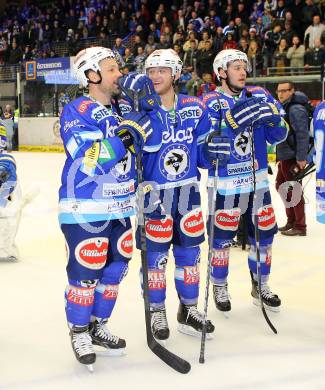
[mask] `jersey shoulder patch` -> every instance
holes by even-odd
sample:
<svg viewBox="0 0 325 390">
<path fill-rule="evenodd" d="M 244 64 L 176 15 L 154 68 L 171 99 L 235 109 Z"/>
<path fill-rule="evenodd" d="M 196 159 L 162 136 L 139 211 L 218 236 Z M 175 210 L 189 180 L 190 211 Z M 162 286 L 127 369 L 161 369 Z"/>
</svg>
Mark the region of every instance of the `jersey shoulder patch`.
<svg viewBox="0 0 325 390">
<path fill-rule="evenodd" d="M 96 104 L 95 102 L 88 98 L 84 96 L 79 98 L 72 102 L 72 104 L 78 112 L 79 113 L 82 115 L 86 113 L 88 109 L 88 107 L 92 104 Z"/>
<path fill-rule="evenodd" d="M 215 91 L 207 93 L 203 96 L 203 100 L 204 104 L 212 99 L 218 98 L 221 97 L 221 94 Z"/>
<path fill-rule="evenodd" d="M 179 95 L 182 106 L 187 105 L 193 105 L 193 103 L 194 103 L 198 104 L 201 108 L 205 108 L 205 104 L 197 97 L 193 96 Z"/>
</svg>

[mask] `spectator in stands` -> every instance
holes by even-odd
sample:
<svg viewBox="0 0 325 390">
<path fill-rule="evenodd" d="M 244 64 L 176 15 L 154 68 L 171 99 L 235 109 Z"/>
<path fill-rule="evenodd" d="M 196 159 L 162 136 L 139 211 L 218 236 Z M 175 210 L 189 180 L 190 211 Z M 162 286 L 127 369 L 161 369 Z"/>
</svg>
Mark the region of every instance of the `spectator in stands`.
<svg viewBox="0 0 325 390">
<path fill-rule="evenodd" d="M 292 46 L 288 49 L 287 57 L 290 61 L 290 66 L 292 69 L 292 73 L 294 74 L 298 71 L 297 68 L 303 68 L 304 66 L 304 59 L 305 49 L 304 45 L 300 43 L 300 40 L 298 36 L 293 36 L 292 42 Z"/>
<path fill-rule="evenodd" d="M 149 26 L 149 35 L 152 35 L 154 38 L 155 42 L 159 43 L 160 34 L 160 30 L 158 29 L 157 28 L 155 23 L 151 23 Z"/>
<path fill-rule="evenodd" d="M 285 5 L 285 1 L 283 0 L 278 0 L 277 7 L 275 11 L 275 16 L 277 20 L 279 20 L 284 21 L 285 17 L 285 12 L 286 14 L 287 9 Z"/>
<path fill-rule="evenodd" d="M 303 6 L 301 14 L 301 21 L 300 21 L 304 32 L 308 27 L 308 26 L 312 25 L 314 15 L 318 14 L 320 13 L 318 7 L 315 5 L 313 0 L 306 0 L 305 2 L 305 6 Z"/>
<path fill-rule="evenodd" d="M 189 43 L 193 40 L 195 40 L 196 44 L 196 47 L 198 47 L 198 39 L 197 41 L 195 32 L 191 31 L 193 32 L 190 32 L 188 37 L 185 42 L 183 46 L 183 51 L 185 52 L 191 48 L 191 43 Z"/>
<path fill-rule="evenodd" d="M 123 41 L 122 39 L 118 37 L 115 41 L 115 45 L 113 47 L 113 51 L 117 52 L 123 57 L 125 53 L 125 46 L 123 45 Z"/>
<path fill-rule="evenodd" d="M 256 40 L 252 40 L 249 42 L 248 53 L 247 51 L 247 56 L 250 62 L 252 68 L 254 73 L 254 68 L 257 76 L 261 74 L 263 67 L 263 59 L 262 54 L 260 50 L 260 48 Z"/>
<path fill-rule="evenodd" d="M 14 114 L 12 108 L 10 104 L 8 104 L 5 106 L 5 110 L 3 112 L 2 119 L 13 119 Z"/>
<path fill-rule="evenodd" d="M 206 31 L 202 31 L 202 39 L 203 40 L 199 41 L 198 50 L 200 50 L 204 48 L 205 47 L 205 43 L 208 41 L 210 41 L 212 45 L 212 39 L 210 37 L 208 32 Z"/>
<path fill-rule="evenodd" d="M 198 90 L 203 81 L 198 75 L 196 71 L 197 70 L 193 70 L 191 74 L 191 76 L 192 78 L 187 82 L 186 87 L 188 91 L 188 94 L 192 96 L 197 96 Z"/>
<path fill-rule="evenodd" d="M 190 40 L 190 46 L 189 50 L 186 51 L 183 58 L 184 67 L 195 69 L 196 69 L 198 53 L 197 44 L 195 40 Z"/>
<path fill-rule="evenodd" d="M 8 64 L 12 65 L 16 65 L 20 63 L 22 60 L 22 56 L 23 54 L 21 49 L 17 44 L 16 40 L 14 39 L 11 46 L 9 53 Z"/>
<path fill-rule="evenodd" d="M 177 45 L 179 44 L 174 44 L 172 47 L 174 51 L 175 51 L 182 61 L 183 61 L 183 58 L 184 54 L 182 50 L 181 46 Z"/>
<path fill-rule="evenodd" d="M 321 42 L 320 39 L 316 39 L 314 43 L 314 48 L 311 49 L 307 49 L 305 53 L 305 69 L 307 69 L 311 66 L 320 66 L 325 63 L 325 51 L 324 47 L 321 46 Z"/>
<path fill-rule="evenodd" d="M 287 20 L 284 24 L 284 31 L 282 31 L 282 38 L 284 38 L 286 40 L 287 44 L 287 46 L 289 46 L 291 45 L 293 36 L 298 34 L 292 29 L 292 25 L 291 22 Z"/>
<path fill-rule="evenodd" d="M 234 23 L 235 21 L 234 28 L 234 38 L 238 43 L 242 37 L 243 31 L 248 30 L 248 26 L 244 23 L 242 21 L 240 17 L 236 17 Z"/>
<path fill-rule="evenodd" d="M 222 48 L 224 40 L 223 30 L 221 26 L 219 27 L 217 27 L 215 36 L 213 38 L 213 47 L 215 52 L 217 53 L 222 50 Z"/>
<path fill-rule="evenodd" d="M 172 27 L 171 22 L 170 24 L 166 16 L 163 16 L 162 19 L 162 21 L 160 29 L 160 34 L 163 34 L 167 32 L 169 33 L 172 31 Z M 167 27 L 167 31 L 166 30 Z"/>
<path fill-rule="evenodd" d="M 160 37 L 159 41 L 157 45 L 157 49 L 166 49 L 170 47 L 170 46 L 165 35 L 166 34 L 162 34 Z"/>
<path fill-rule="evenodd" d="M 183 46 L 185 42 L 185 40 L 184 31 L 183 31 L 181 26 L 178 26 L 173 36 L 173 44 L 177 44 L 181 46 Z"/>
<path fill-rule="evenodd" d="M 126 47 L 125 52 L 125 54 L 123 58 L 124 62 L 126 67 L 128 67 L 129 71 L 133 71 L 135 68 L 135 59 L 130 49 L 131 48 Z"/>
<path fill-rule="evenodd" d="M 321 22 L 320 15 L 314 15 L 312 21 L 313 19 L 313 23 L 306 29 L 304 37 L 305 37 L 305 46 L 307 50 L 309 48 L 312 49 L 315 47 L 315 42 L 316 40 L 320 40 L 322 34 L 325 30 L 325 25 Z"/>
<path fill-rule="evenodd" d="M 242 23 L 247 25 L 248 27 L 249 21 L 249 16 L 247 11 L 245 7 L 245 3 L 243 2 L 238 2 L 237 7 L 237 9 L 234 14 L 235 18 L 240 18 Z"/>
<path fill-rule="evenodd" d="M 238 46 L 236 41 L 234 39 L 234 35 L 233 31 L 229 30 L 228 30 L 226 34 L 225 40 L 223 44 L 223 50 L 228 49 L 237 49 Z"/>
<path fill-rule="evenodd" d="M 280 42 L 273 55 L 273 66 L 277 68 L 277 74 L 279 75 L 284 74 L 282 69 L 281 68 L 290 66 L 289 65 L 289 61 L 287 57 L 287 44 L 286 39 L 282 38 Z"/>
<path fill-rule="evenodd" d="M 4 64 L 5 60 L 6 60 L 6 56 L 8 48 L 7 39 L 6 41 L 5 37 L 4 37 L 2 32 L 0 32 L 0 65 Z"/>
<path fill-rule="evenodd" d="M 26 45 L 25 48 L 24 52 L 22 56 L 22 61 L 29 61 L 33 59 L 34 57 L 29 45 Z"/>
<path fill-rule="evenodd" d="M 144 64 L 146 57 L 146 53 L 144 52 L 144 48 L 141 46 L 139 46 L 137 50 L 137 54 L 134 59 L 135 67 L 135 71 L 142 73 L 143 71 Z"/>
<path fill-rule="evenodd" d="M 125 11 L 122 11 L 119 19 L 118 28 L 117 34 L 121 37 L 125 37 L 129 32 L 128 24 L 128 20 L 127 15 Z"/>
<path fill-rule="evenodd" d="M 138 47 L 140 47 L 140 45 L 143 49 L 145 46 L 145 44 L 141 39 L 140 35 L 135 35 L 134 38 L 133 50 L 133 54 L 135 57 L 138 53 Z"/>
<path fill-rule="evenodd" d="M 198 50 L 197 63 L 197 69 L 198 73 L 200 76 L 204 73 L 213 73 L 213 62 L 215 55 L 215 53 L 212 48 L 212 44 L 209 40 L 205 42 L 205 47 L 204 47 L 200 50 Z"/>
<path fill-rule="evenodd" d="M 264 69 L 272 65 L 272 60 L 274 53 L 280 42 L 281 38 L 281 25 L 280 23 L 276 23 L 273 28 L 274 29 L 268 30 L 265 34 L 264 39 L 264 43 L 262 53 L 263 55 Z"/>
<path fill-rule="evenodd" d="M 157 44 L 155 43 L 154 38 L 152 35 L 149 35 L 147 39 L 147 42 L 145 46 L 145 50 L 146 56 L 148 56 L 157 48 Z"/>
<path fill-rule="evenodd" d="M 249 46 L 247 40 L 245 38 L 241 38 L 239 42 L 239 44 L 238 49 L 243 52 L 247 54 L 248 52 L 248 48 Z"/>
<path fill-rule="evenodd" d="M 197 94 L 198 97 L 203 96 L 207 93 L 208 93 L 216 89 L 216 85 L 217 84 L 213 83 L 212 74 L 208 73 L 205 73 L 202 75 L 203 83 L 199 86 Z"/>
<path fill-rule="evenodd" d="M 257 31 L 255 27 L 251 27 L 249 30 L 249 34 L 248 41 L 249 43 L 254 40 L 254 42 L 255 40 L 260 48 L 262 46 L 261 41 L 261 40 L 257 34 Z"/>
<path fill-rule="evenodd" d="M 190 72 L 191 68 L 183 66 L 183 70 L 181 75 L 179 79 L 178 80 L 178 93 L 185 94 L 187 95 L 188 94 L 188 90 L 186 86 L 188 82 L 189 81 L 190 81 L 192 77 Z"/>
</svg>

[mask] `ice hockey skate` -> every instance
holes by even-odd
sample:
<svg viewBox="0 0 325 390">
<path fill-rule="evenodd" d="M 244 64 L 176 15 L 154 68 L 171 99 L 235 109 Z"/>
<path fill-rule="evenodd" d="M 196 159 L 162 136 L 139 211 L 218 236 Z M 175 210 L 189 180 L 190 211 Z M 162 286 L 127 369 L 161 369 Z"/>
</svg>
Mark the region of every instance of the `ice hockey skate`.
<svg viewBox="0 0 325 390">
<path fill-rule="evenodd" d="M 182 333 L 196 337 L 201 337 L 201 334 L 203 326 L 203 314 L 198 311 L 196 305 L 187 305 L 180 303 L 177 315 L 178 327 L 178 331 Z M 211 321 L 207 320 L 206 325 L 206 338 L 211 339 L 213 338 L 212 334 L 215 328 Z"/>
<path fill-rule="evenodd" d="M 126 344 L 125 340 L 116 336 L 111 334 L 106 325 L 106 322 L 101 322 L 95 321 L 90 324 L 90 331 L 89 331 L 91 339 L 93 345 L 99 346 L 104 348 L 104 351 L 96 351 L 96 353 L 100 355 L 111 356 L 122 356 L 126 354 L 125 348 Z"/>
<path fill-rule="evenodd" d="M 227 313 L 232 310 L 231 309 L 231 305 L 230 298 L 228 291 L 228 285 L 227 283 L 223 285 L 218 285 L 214 284 L 213 287 L 213 296 L 216 307 L 219 311 L 223 312 L 223 313 L 227 318 Z"/>
<path fill-rule="evenodd" d="M 274 312 L 279 312 L 280 310 L 281 303 L 281 299 L 275 294 L 270 290 L 270 288 L 267 283 L 262 283 L 261 290 L 261 294 L 262 300 L 266 309 L 267 309 Z M 253 298 L 253 303 L 258 306 L 260 305 L 258 286 L 258 284 L 254 279 L 252 282 L 252 289 L 251 294 Z"/>
<path fill-rule="evenodd" d="M 157 341 L 162 342 L 162 344 L 166 344 L 166 341 L 169 337 L 170 333 L 167 320 L 165 307 L 164 306 L 160 308 L 151 308 L 150 312 L 151 316 L 151 327 L 153 336 L 155 337 Z"/>
<path fill-rule="evenodd" d="M 91 338 L 89 332 L 88 326 L 84 327 L 74 327 L 70 331 L 71 342 L 74 353 L 77 359 L 80 363 L 85 365 L 90 372 L 94 372 L 93 365 L 96 360 L 96 355 L 93 347 Z"/>
</svg>

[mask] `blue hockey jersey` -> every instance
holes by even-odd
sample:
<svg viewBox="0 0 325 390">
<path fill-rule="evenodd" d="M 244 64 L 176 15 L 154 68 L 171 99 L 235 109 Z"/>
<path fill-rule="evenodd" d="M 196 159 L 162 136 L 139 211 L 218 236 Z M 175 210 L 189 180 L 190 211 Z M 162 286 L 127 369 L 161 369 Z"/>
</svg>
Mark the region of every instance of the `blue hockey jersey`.
<svg viewBox="0 0 325 390">
<path fill-rule="evenodd" d="M 179 187 L 184 185 L 198 182 L 200 175 L 197 166 L 197 162 L 198 154 L 203 146 L 205 138 L 211 129 L 211 125 L 206 108 L 200 99 L 196 97 L 179 94 L 176 98 L 174 110 L 168 111 L 161 107 L 156 115 L 158 119 L 154 122 L 162 128 L 162 145 L 158 153 L 153 154 L 145 152 L 143 156 L 144 176 L 145 181 L 155 182 L 154 186 L 158 189 L 162 189 Z"/>
<path fill-rule="evenodd" d="M 60 123 L 61 127 L 60 131 L 67 156 L 61 178 L 62 183 L 59 193 L 59 223 L 81 223 L 117 219 L 130 216 L 134 214 L 135 188 L 135 158 L 125 148 L 119 137 L 115 136 L 114 132 L 119 125 L 122 119 L 118 114 L 114 106 L 106 107 L 92 98 L 83 96 L 66 105 L 61 116 Z M 155 148 L 152 144 L 147 146 L 154 150 L 160 148 L 160 142 L 157 142 Z"/>
<path fill-rule="evenodd" d="M 315 155 L 314 161 L 316 165 L 316 215 L 317 221 L 321 223 L 325 223 L 325 102 L 321 102 L 316 108 L 313 115 L 313 126 L 315 146 Z"/>
<path fill-rule="evenodd" d="M 218 166 L 218 192 L 222 195 L 230 195 L 240 193 L 248 193 L 253 191 L 253 181 L 250 136 L 249 129 L 243 130 L 239 135 L 234 134 L 233 130 L 227 127 L 223 119 L 227 111 L 233 107 L 238 99 L 247 99 L 246 94 L 249 90 L 251 96 L 260 97 L 263 101 L 275 104 L 283 117 L 285 113 L 279 102 L 274 99 L 269 92 L 260 87 L 250 87 L 244 88 L 239 97 L 235 98 L 223 92 L 220 88 L 207 94 L 203 97 L 203 101 L 206 105 L 209 111 L 214 130 L 218 130 L 220 125 L 221 134 L 229 137 L 231 141 L 231 151 L 229 163 L 224 167 Z M 287 128 L 283 119 L 278 127 L 273 127 L 262 125 L 255 129 L 253 138 L 255 151 L 255 165 L 257 189 L 268 188 L 268 174 L 267 143 L 272 144 L 276 144 L 284 140 L 287 135 Z M 214 167 L 200 155 L 200 167 L 209 168 L 209 181 L 208 185 L 212 187 L 212 179 L 215 173 Z"/>
</svg>

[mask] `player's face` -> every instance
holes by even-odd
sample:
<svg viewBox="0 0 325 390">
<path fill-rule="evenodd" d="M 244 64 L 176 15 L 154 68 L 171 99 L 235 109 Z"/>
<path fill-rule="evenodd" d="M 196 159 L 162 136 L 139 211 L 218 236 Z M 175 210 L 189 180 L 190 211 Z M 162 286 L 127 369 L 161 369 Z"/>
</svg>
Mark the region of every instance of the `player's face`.
<svg viewBox="0 0 325 390">
<path fill-rule="evenodd" d="M 243 89 L 245 86 L 247 75 L 247 64 L 243 61 L 239 60 L 241 61 L 235 61 L 231 63 L 228 65 L 227 74 L 228 80 L 230 84 L 234 87 L 239 90 Z"/>
<path fill-rule="evenodd" d="M 149 68 L 147 72 L 148 77 L 152 80 L 154 87 L 155 91 L 160 95 L 162 95 L 169 91 L 173 86 L 173 81 L 172 72 L 170 68 L 166 67 L 155 67 L 153 68 Z"/>
<path fill-rule="evenodd" d="M 122 75 L 119 69 L 117 62 L 113 59 L 105 59 L 100 62 L 100 66 L 102 79 L 101 83 L 99 84 L 102 89 L 109 95 L 111 96 L 115 94 L 118 94 L 120 91 L 118 84 L 118 80 Z"/>
</svg>

